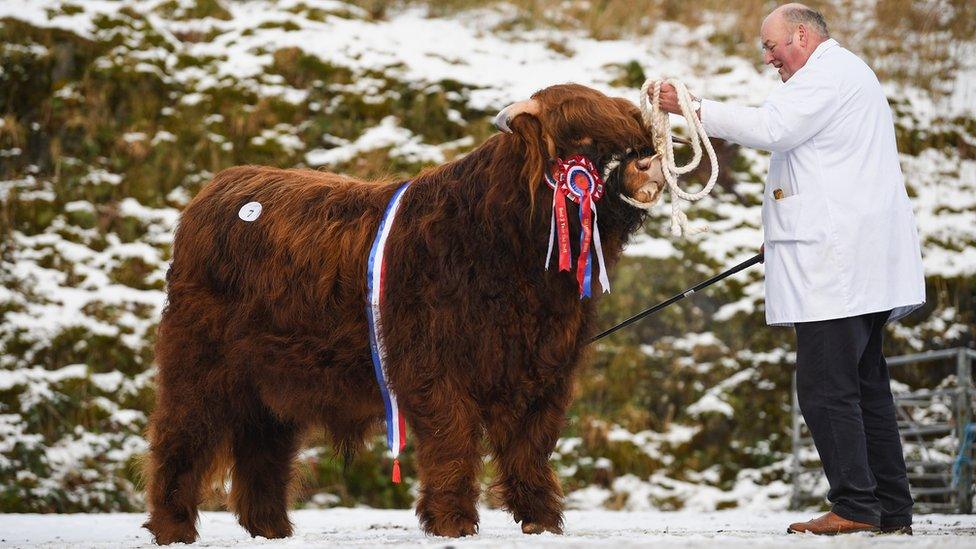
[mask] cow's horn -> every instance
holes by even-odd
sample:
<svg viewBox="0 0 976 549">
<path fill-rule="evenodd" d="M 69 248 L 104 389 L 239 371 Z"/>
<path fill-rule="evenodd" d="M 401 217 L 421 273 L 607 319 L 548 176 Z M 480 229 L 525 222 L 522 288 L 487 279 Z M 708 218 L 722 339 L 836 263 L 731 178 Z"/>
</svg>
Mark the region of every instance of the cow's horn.
<svg viewBox="0 0 976 549">
<path fill-rule="evenodd" d="M 512 133 L 509 123 L 519 115 L 525 113 L 534 115 L 538 115 L 540 111 L 540 105 L 536 100 L 531 99 L 514 103 L 504 108 L 494 117 L 493 122 L 494 126 L 505 133 Z"/>
</svg>

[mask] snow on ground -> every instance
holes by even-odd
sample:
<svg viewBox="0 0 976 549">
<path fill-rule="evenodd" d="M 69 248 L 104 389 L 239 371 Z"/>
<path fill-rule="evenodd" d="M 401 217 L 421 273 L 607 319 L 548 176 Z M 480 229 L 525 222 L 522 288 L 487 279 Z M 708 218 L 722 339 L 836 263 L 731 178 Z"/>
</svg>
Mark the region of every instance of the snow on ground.
<svg viewBox="0 0 976 549">
<path fill-rule="evenodd" d="M 495 29 L 508 13 L 484 9 L 451 19 L 426 17 L 422 10 L 408 9 L 384 22 L 335 16 L 317 22 L 287 10 L 302 3 L 326 10 L 343 6 L 327 0 L 229 2 L 233 20 L 171 21 L 152 14 L 151 26 L 169 40 L 173 52 L 136 46 L 118 52 L 147 61 L 146 67 L 195 90 L 179 101 L 188 105 L 210 90 L 232 84 L 302 102 L 306 92 L 286 86 L 267 72 L 273 50 L 291 45 L 355 73 L 354 88 L 371 101 L 388 92 L 373 72 L 422 87 L 453 79 L 470 88 L 463 97 L 469 107 L 490 111 L 552 83 L 575 80 L 635 101 L 638 91 L 614 85 L 621 64 L 636 60 L 647 75 L 676 75 L 702 96 L 757 105 L 779 82 L 770 70 L 756 70 L 755 60 L 728 56 L 709 41 L 711 26 L 690 29 L 662 22 L 651 34 L 633 39 L 595 41 L 578 32 L 544 29 L 515 33 Z M 43 342 L 74 326 L 108 337 L 115 335 L 134 350 L 141 349 L 153 324 L 129 310 L 148 306 L 156 319 L 165 295 L 157 289 L 136 289 L 112 282 L 106 274 L 129 260 L 139 260 L 155 270 L 146 282 L 161 281 L 166 263 L 156 247 L 170 243 L 177 213 L 173 208 L 151 209 L 130 198 L 119 204 L 119 215 L 141 221 L 148 233 L 136 242 L 121 242 L 111 234 L 103 249 L 85 247 L 58 232 L 81 230 L 54 222 L 46 235 L 13 234 L 17 247 L 12 274 L 38 297 L 38 302 L 23 302 L 24 312 L 7 312 L 8 326 L 26 332 L 23 338 Z M 976 192 L 976 161 L 953 149 L 932 149 L 901 157 L 907 181 L 912 186 L 928 274 L 955 277 L 976 273 L 976 225 L 971 222 Z M 659 541 L 681 545 L 705 544 L 717 535 L 733 536 L 724 541 L 763 539 L 766 545 L 783 543 L 779 533 L 794 516 L 772 515 L 750 519 L 748 533 L 738 537 L 704 529 L 695 521 L 742 523 L 746 514 L 605 514 L 582 510 L 570 516 L 566 538 L 532 538 L 552 545 L 589 545 L 617 540 L 631 545 Z M 326 511 L 298 513 L 299 540 L 325 544 L 332 534 L 351 543 L 379 545 L 388 539 L 421 545 L 445 545 L 420 535 L 410 512 Z M 0 516 L 0 547 L 10 543 L 66 543 L 56 537 L 76 523 L 85 536 L 75 541 L 111 546 L 113 540 L 146 543 L 137 515 L 100 515 L 85 518 Z M 711 197 L 690 210 L 693 224 L 704 223 L 701 213 L 711 212 L 709 232 L 692 238 L 711 259 L 730 266 L 751 256 L 761 241 L 759 204 L 741 205 L 722 197 Z M 391 116 L 355 139 L 328 143 L 332 148 L 306 150 L 306 163 L 318 166 L 342 162 L 365 151 L 392 147 L 389 155 L 442 162 L 451 148 L 472 143 L 428 144 Z M 972 116 L 975 70 L 960 75 L 951 106 L 935 102 L 917 90 L 890 87 L 903 127 L 935 132 L 957 132 L 952 116 Z M 84 13 L 51 15 L 46 10 L 62 4 L 55 0 L 3 0 L 0 14 L 100 38 L 91 21 L 94 16 L 132 5 L 148 12 L 163 2 L 84 1 Z M 43 396 L 57 378 L 95 373 L 70 365 L 45 375 L 34 367 L 0 373 L 0 388 L 30 381 L 32 394 Z M 524 540 L 506 517 L 487 512 L 483 536 L 464 544 L 516 545 Z M 627 250 L 629 255 L 663 258 L 678 255 L 681 241 L 641 234 Z M 228 515 L 212 514 L 203 523 L 204 538 L 231 545 L 247 538 Z M 720 322 L 753 309 L 762 301 L 762 283 L 756 268 L 741 300 L 726 305 L 713 317 Z M 52 187 L 28 178 L 0 182 L 0 197 L 18 187 L 20 200 L 56 201 Z M 77 437 L 72 435 L 59 442 L 45 458 L 65 472 L 74 471 L 88 454 L 75 451 Z M 39 444 L 17 414 L 0 415 L 0 431 L 13 440 Z M 215 40 L 183 45 L 172 34 L 194 25 L 213 26 L 222 31 Z M 288 125 L 267 129 L 258 139 L 280 141 L 289 152 L 302 149 Z M 697 402 L 693 410 L 730 414 L 721 386 Z M 734 358 L 742 364 L 793 362 L 792 358 L 741 351 Z M 84 183 L 122 185 L 124 176 L 95 168 Z M 747 477 L 730 500 L 769 503 L 757 497 L 756 485 Z M 50 256 L 71 263 L 80 283 L 40 264 Z M 178 54 L 223 59 L 212 67 L 178 67 Z M 175 141 L 172 133 L 160 130 L 153 135 L 133 131 L 123 136 L 124 141 Z M 648 495 L 659 489 L 658 476 L 641 485 L 621 476 L 620 487 Z M 142 419 L 135 410 L 120 409 L 103 399 L 104 407 L 120 424 Z M 765 174 L 767 159 L 762 154 L 743 150 L 751 175 Z M 968 328 L 948 317 L 931 319 L 932 329 L 948 334 Z M 637 433 L 630 438 L 647 452 L 662 452 L 655 437 Z M 93 319 L 85 310 L 94 305 L 121 311 L 110 321 Z M 648 222 L 666 235 L 667 204 L 660 205 Z M 0 356 L 0 367 L 32 364 L 34 349 L 22 357 Z M 758 197 L 762 185 L 743 180 L 736 189 Z M 79 201 L 67 205 L 68 212 L 95 212 L 95 205 Z M 84 434 L 82 441 L 99 452 L 109 444 Z M 713 496 L 714 487 L 700 489 L 710 505 L 726 502 Z M 134 434 L 123 447 L 130 453 L 143 450 Z M 6 287 L 0 289 L 0 301 L 23 299 Z M 301 28 L 289 31 L 262 23 L 293 22 Z M 684 493 L 689 485 L 667 482 L 669 493 Z M 599 488 L 584 495 L 607 499 Z M 631 498 L 631 505 L 645 505 L 646 499 Z M 132 392 L 148 381 L 142 376 Z"/>
<path fill-rule="evenodd" d="M 857 534 L 833 538 L 784 534 L 788 523 L 812 517 L 796 513 L 755 513 L 736 510 L 710 513 L 662 512 L 570 511 L 566 513 L 566 535 L 524 536 L 507 512 L 482 510 L 480 534 L 460 540 L 425 536 L 419 528 L 413 512 L 407 510 L 333 509 L 296 511 L 290 514 L 296 527 L 294 536 L 286 540 L 252 539 L 229 512 L 203 513 L 200 521 L 198 545 L 208 547 L 258 547 L 281 546 L 299 547 L 329 545 L 367 547 L 391 546 L 414 547 L 654 547 L 743 547 L 758 548 L 843 546 L 848 547 L 972 547 L 976 542 L 976 515 L 923 515 L 916 518 L 914 536 Z M 96 515 L 0 515 L 0 547 L 151 547 L 150 534 L 139 526 L 146 518 L 141 514 L 100 514 Z"/>
</svg>

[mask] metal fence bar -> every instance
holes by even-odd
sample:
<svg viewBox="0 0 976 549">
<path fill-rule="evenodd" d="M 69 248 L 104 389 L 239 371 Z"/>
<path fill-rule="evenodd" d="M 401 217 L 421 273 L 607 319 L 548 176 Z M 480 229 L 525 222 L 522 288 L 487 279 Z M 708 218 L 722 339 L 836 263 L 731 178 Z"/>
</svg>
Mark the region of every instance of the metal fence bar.
<svg viewBox="0 0 976 549">
<path fill-rule="evenodd" d="M 927 469 L 943 469 L 950 470 L 952 467 L 952 463 L 941 462 L 937 461 L 911 460 L 906 460 L 906 466 L 910 469 L 920 467 Z"/>
<path fill-rule="evenodd" d="M 924 362 L 956 357 L 959 353 L 959 348 L 936 350 L 907 355 L 902 355 L 890 358 L 886 358 L 886 363 L 890 366 Z"/>
<path fill-rule="evenodd" d="M 959 456 L 971 457 L 971 447 L 964 448 L 963 443 L 967 440 L 966 433 L 967 427 L 972 420 L 972 414 L 970 398 L 972 385 L 971 368 L 971 358 L 963 347 L 957 350 L 957 365 L 958 397 L 956 401 L 957 420 L 958 452 Z M 957 488 L 957 498 L 959 506 L 959 512 L 967 514 L 972 513 L 972 465 L 970 459 L 964 459 L 961 464 Z"/>
</svg>

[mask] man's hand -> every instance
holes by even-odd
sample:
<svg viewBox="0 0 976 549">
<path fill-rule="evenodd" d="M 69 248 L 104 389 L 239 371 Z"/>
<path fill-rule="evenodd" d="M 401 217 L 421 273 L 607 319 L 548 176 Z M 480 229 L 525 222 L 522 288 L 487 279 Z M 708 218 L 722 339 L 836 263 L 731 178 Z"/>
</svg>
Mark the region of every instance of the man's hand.
<svg viewBox="0 0 976 549">
<path fill-rule="evenodd" d="M 661 109 L 667 112 L 675 114 L 681 114 L 681 112 L 676 90 L 673 85 L 666 83 L 661 84 L 660 100 L 659 104 Z M 648 89 L 648 99 L 653 102 L 653 86 Z M 700 110 L 696 108 L 695 115 L 700 117 Z"/>
</svg>

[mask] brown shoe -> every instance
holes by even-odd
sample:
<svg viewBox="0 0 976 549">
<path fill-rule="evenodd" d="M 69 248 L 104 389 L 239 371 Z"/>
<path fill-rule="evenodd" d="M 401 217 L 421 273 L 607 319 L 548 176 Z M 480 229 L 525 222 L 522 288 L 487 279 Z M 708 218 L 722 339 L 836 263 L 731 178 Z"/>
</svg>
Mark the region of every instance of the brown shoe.
<svg viewBox="0 0 976 549">
<path fill-rule="evenodd" d="M 807 522 L 793 523 L 788 528 L 787 533 L 791 534 L 796 533 L 809 533 L 817 535 L 832 535 L 863 532 L 879 532 L 879 527 L 869 524 L 846 519 L 832 512 L 828 512 L 820 517 Z"/>
</svg>

